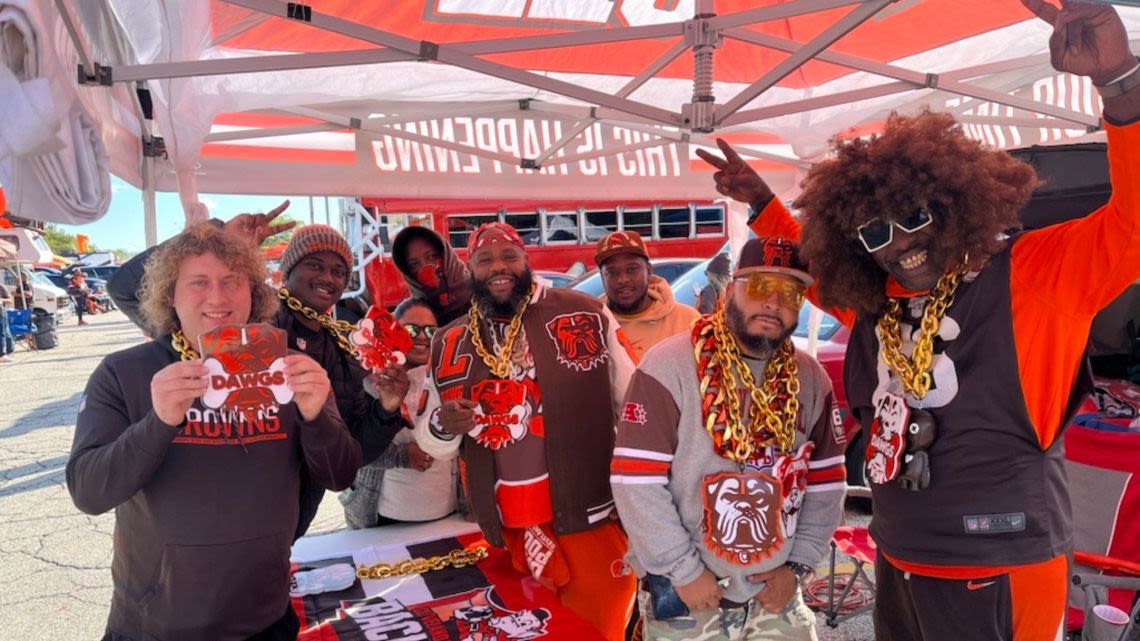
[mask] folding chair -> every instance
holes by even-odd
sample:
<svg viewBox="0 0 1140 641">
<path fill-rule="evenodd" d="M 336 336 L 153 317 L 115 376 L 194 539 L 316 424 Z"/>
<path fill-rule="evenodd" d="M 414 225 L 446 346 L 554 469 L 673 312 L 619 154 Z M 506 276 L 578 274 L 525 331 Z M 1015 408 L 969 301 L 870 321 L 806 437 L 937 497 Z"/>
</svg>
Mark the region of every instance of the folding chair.
<svg viewBox="0 0 1140 641">
<path fill-rule="evenodd" d="M 823 614 L 829 627 L 838 627 L 841 622 L 871 609 L 874 605 L 874 584 L 868 574 L 869 569 L 873 570 L 878 551 L 866 527 L 840 526 L 831 538 L 831 551 L 828 562 L 828 599 Z M 843 552 L 856 566 L 849 574 L 836 580 L 836 558 L 837 552 Z M 870 498 L 872 492 L 869 488 L 848 486 L 846 495 Z M 841 586 L 841 591 L 837 597 L 836 592 Z"/>
<path fill-rule="evenodd" d="M 1134 534 L 1140 529 L 1140 433 L 1090 428 L 1072 424 L 1065 432 L 1065 468 L 1068 476 L 1074 526 L 1074 554 L 1066 629 L 1071 638 L 1090 639 L 1085 623 L 1096 606 L 1104 604 L 1132 614 L 1133 619 L 1140 615 L 1140 538 Z"/>
<path fill-rule="evenodd" d="M 33 310 L 7 310 L 9 330 L 12 336 L 14 344 L 22 344 L 27 350 L 35 350 L 35 328 L 32 321 Z"/>
</svg>

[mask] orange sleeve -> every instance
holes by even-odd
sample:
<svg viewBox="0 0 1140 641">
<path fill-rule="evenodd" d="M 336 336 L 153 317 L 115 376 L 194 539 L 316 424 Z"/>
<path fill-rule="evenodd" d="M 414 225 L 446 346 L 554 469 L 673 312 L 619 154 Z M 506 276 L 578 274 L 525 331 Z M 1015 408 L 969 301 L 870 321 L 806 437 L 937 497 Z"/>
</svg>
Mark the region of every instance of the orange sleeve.
<svg viewBox="0 0 1140 641">
<path fill-rule="evenodd" d="M 749 225 L 753 232 L 758 236 L 763 237 L 767 236 L 782 237 L 799 242 L 801 234 L 801 225 L 790 213 L 778 198 L 773 197 L 763 209 L 758 212 Z"/>
<path fill-rule="evenodd" d="M 750 224 L 750 229 L 760 237 L 770 236 L 786 238 L 800 243 L 802 226 L 790 213 L 778 198 L 773 197 L 769 202 L 757 215 Z M 807 298 L 815 305 L 837 319 L 844 325 L 849 328 L 853 327 L 856 317 L 855 312 L 848 309 L 830 308 L 822 306 L 819 301 L 817 284 L 813 284 L 806 292 Z"/>
<path fill-rule="evenodd" d="M 1015 345 L 1022 388 L 1029 415 L 1043 449 L 1049 448 L 1060 432 L 1069 394 L 1076 379 L 1094 315 L 1140 276 L 1140 123 L 1120 127 L 1106 124 L 1112 196 L 1105 206 L 1085 217 L 1026 233 L 1017 238 L 1011 252 L 1011 310 Z"/>
</svg>

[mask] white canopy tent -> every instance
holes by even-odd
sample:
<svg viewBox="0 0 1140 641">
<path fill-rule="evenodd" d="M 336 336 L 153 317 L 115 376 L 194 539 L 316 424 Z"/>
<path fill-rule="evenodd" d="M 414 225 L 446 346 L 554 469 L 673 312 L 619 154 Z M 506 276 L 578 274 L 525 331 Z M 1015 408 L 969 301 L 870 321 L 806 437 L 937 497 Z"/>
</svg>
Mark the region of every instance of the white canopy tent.
<svg viewBox="0 0 1140 641">
<path fill-rule="evenodd" d="M 711 172 L 693 152 L 722 136 L 750 158 L 780 194 L 791 197 L 804 170 L 824 154 L 833 135 L 874 131 L 891 110 L 912 111 L 925 106 L 954 112 L 973 135 L 1001 148 L 1053 143 L 1099 135 L 1099 101 L 1087 80 L 1056 74 L 1047 60 L 1048 27 L 1015 0 L 439 0 L 389 2 L 244 0 L 90 0 L 40 0 L 52 46 L 81 66 L 78 96 L 97 122 L 110 155 L 112 171 L 149 194 L 148 242 L 154 242 L 153 191 L 178 190 L 190 219 L 206 216 L 197 193 L 379 195 L 392 198 L 711 198 Z M 1140 43 L 1140 8 L 1120 7 L 1134 45 Z M 75 81 L 75 68 L 55 70 Z"/>
</svg>

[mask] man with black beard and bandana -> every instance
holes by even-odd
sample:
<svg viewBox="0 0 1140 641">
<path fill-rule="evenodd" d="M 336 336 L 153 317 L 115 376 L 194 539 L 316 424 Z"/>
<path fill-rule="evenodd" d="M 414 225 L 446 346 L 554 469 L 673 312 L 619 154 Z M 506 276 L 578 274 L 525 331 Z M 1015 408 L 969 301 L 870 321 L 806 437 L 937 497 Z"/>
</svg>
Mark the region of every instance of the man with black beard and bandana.
<svg viewBox="0 0 1140 641">
<path fill-rule="evenodd" d="M 608 479 L 617 409 L 634 368 L 617 323 L 602 303 L 576 291 L 544 287 L 533 279 L 523 242 L 512 226 L 493 222 L 476 229 L 469 243 L 473 296 L 468 312 L 435 334 L 428 363 L 428 377 L 417 413 L 415 435 L 424 452 L 443 462 L 460 454 L 465 465 L 467 496 L 486 539 L 494 545 L 507 547 L 516 569 L 529 574 L 557 593 L 561 601 L 612 641 L 622 640 L 635 593 L 635 580 L 622 561 L 628 544 L 616 520 Z"/>
<path fill-rule="evenodd" d="M 605 290 L 604 301 L 620 323 L 634 353 L 639 360 L 647 350 L 668 337 L 687 331 L 700 315 L 694 308 L 676 302 L 668 282 L 652 273 L 647 246 L 637 231 L 618 231 L 609 234 L 598 242 L 595 261 L 600 271 Z"/>
<path fill-rule="evenodd" d="M 677 640 L 736 639 L 815 639 L 814 616 L 803 602 L 800 583 L 824 553 L 841 516 L 845 484 L 844 435 L 828 377 L 815 359 L 795 349 L 791 339 L 810 279 L 793 242 L 771 236 L 747 242 L 720 310 L 697 320 L 691 332 L 666 339 L 649 352 L 629 384 L 618 427 L 610 478 L 621 519 L 629 535 L 635 568 L 643 583 L 638 599 L 646 622 L 645 638 Z"/>
</svg>

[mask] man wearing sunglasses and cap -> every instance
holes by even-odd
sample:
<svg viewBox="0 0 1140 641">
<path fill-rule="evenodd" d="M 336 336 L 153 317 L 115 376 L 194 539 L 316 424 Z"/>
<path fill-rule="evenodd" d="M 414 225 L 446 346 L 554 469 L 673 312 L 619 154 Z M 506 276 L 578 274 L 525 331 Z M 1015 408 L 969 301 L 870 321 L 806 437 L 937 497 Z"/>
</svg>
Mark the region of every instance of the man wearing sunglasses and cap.
<svg viewBox="0 0 1140 641">
<path fill-rule="evenodd" d="M 1082 218 L 1017 235 L 1018 212 L 1038 182 L 1031 167 L 969 139 L 949 115 L 926 112 L 914 117 L 891 116 L 881 136 L 836 143 L 835 155 L 812 168 L 796 203 L 802 214 L 802 243 L 824 305 L 852 310 L 842 316 L 853 328 L 846 359 L 846 395 L 869 440 L 867 457 L 875 509 L 870 531 L 878 546 L 875 623 L 879 640 L 1008 639 L 1043 641 L 1061 637 L 1073 536 L 1060 433 L 1088 388 L 1087 371 L 1081 364 L 1092 318 L 1140 275 L 1140 68 L 1119 15 L 1107 4 L 1065 1 L 1060 9 L 1041 0 L 1022 0 L 1026 7 L 1055 28 L 1049 44 L 1055 69 L 1089 77 L 1102 96 L 1113 194 L 1107 205 Z M 702 153 L 717 169 L 717 190 L 754 207 L 754 231 L 800 237 L 800 228 L 757 176 L 726 144 L 724 160 Z"/>
<path fill-rule="evenodd" d="M 428 363 L 429 379 L 417 411 L 415 437 L 424 451 L 442 463 L 462 455 L 468 501 L 488 542 L 508 549 L 515 568 L 532 576 L 557 594 L 560 600 L 611 641 L 623 640 L 636 585 L 623 560 L 628 543 L 615 519 L 613 499 L 608 479 L 617 409 L 634 368 L 614 317 L 600 301 L 576 291 L 545 287 L 532 278 L 523 241 L 514 228 L 502 223 L 487 223 L 473 231 L 468 248 L 473 294 L 468 313 L 435 333 Z"/>
<path fill-rule="evenodd" d="M 841 517 L 844 492 L 844 435 L 827 375 L 817 361 L 793 347 L 791 339 L 810 279 L 794 241 L 768 236 L 746 242 L 721 309 L 697 320 L 691 331 L 666 339 L 647 354 L 633 378 L 625 397 L 611 470 L 611 484 L 642 583 L 639 599 L 648 639 L 814 639 L 814 616 L 803 602 L 800 583 L 823 555 Z"/>
</svg>

